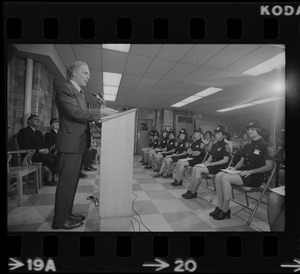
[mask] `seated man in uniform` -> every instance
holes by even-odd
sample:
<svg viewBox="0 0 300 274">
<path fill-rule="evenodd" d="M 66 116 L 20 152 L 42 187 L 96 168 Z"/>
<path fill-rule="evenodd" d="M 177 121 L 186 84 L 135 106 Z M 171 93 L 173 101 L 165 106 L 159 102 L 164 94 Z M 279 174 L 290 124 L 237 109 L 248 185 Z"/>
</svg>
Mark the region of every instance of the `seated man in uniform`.
<svg viewBox="0 0 300 274">
<path fill-rule="evenodd" d="M 188 199 L 197 198 L 197 190 L 201 183 L 201 174 L 217 174 L 220 170 L 225 168 L 228 164 L 230 152 L 230 149 L 224 140 L 227 133 L 227 128 L 223 125 L 218 125 L 214 133 L 215 133 L 216 143 L 213 144 L 208 160 L 201 164 L 196 165 L 193 169 L 191 178 L 191 182 L 188 191 L 182 195 L 183 198 Z"/>
<path fill-rule="evenodd" d="M 40 120 L 38 115 L 32 115 L 28 117 L 27 122 L 28 126 L 22 129 L 18 132 L 18 136 L 17 138 L 20 149 L 34 149 L 35 151 L 32 157 L 32 162 L 42 162 L 44 166 L 48 167 L 50 169 L 51 173 L 48 184 L 53 185 L 58 184 L 53 175 L 58 173 L 58 169 L 57 165 L 59 156 L 51 153 L 51 147 L 48 147 L 46 143 L 42 132 L 38 130 Z"/>
<path fill-rule="evenodd" d="M 173 186 L 177 186 L 182 185 L 182 179 L 185 167 L 189 166 L 193 166 L 202 162 L 206 154 L 204 146 L 204 144 L 202 141 L 204 134 L 203 130 L 200 128 L 194 130 L 194 141 L 191 145 L 191 147 L 187 150 L 188 158 L 194 158 L 189 160 L 183 159 L 182 159 L 176 163 L 176 171 L 175 180 L 171 183 Z"/>
</svg>

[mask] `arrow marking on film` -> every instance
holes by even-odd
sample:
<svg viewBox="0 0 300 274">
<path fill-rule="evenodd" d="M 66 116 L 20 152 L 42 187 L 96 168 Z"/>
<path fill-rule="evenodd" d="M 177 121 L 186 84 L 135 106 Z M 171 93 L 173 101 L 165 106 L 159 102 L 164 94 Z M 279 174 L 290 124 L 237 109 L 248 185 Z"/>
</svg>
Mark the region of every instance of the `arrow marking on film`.
<svg viewBox="0 0 300 274">
<path fill-rule="evenodd" d="M 9 262 L 9 266 L 11 266 L 9 270 L 14 270 L 23 266 L 25 265 L 20 261 L 16 259 L 12 258 L 8 258 L 13 262 Z"/>
<path fill-rule="evenodd" d="M 293 272 L 297 272 L 300 271 L 300 260 L 298 259 L 296 259 L 292 260 L 298 264 L 282 264 L 281 267 L 292 268 L 298 268 L 293 270 L 295 271 Z"/>
<path fill-rule="evenodd" d="M 159 271 L 167 267 L 169 267 L 169 264 L 164 261 L 160 259 L 155 259 L 156 262 L 158 262 L 158 264 L 154 263 L 143 264 L 144 267 L 159 267 L 155 269 L 155 271 Z"/>
</svg>

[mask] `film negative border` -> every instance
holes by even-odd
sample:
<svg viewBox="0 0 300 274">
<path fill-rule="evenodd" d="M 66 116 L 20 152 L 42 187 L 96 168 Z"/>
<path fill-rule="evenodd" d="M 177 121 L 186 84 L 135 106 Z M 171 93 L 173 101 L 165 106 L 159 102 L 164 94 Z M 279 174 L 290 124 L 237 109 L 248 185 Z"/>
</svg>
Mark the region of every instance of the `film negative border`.
<svg viewBox="0 0 300 274">
<path fill-rule="evenodd" d="M 14 43 L 30 44 L 41 43 L 45 44 L 62 43 L 72 44 L 83 43 L 167 43 L 220 44 L 225 43 L 240 44 L 251 43 L 286 44 L 286 77 L 288 94 L 286 98 L 287 106 L 286 128 L 292 130 L 299 124 L 300 56 L 299 52 L 300 42 L 299 4 L 295 3 L 266 2 L 265 4 L 257 3 L 139 3 L 122 4 L 118 3 L 5 3 L 4 8 L 4 41 L 5 45 L 4 60 L 7 53 L 7 44 Z M 8 232 L 6 236 L 8 251 L 8 268 L 11 272 L 50 271 L 71 272 L 75 271 L 94 272 L 127 272 L 131 271 L 148 272 L 162 271 L 187 272 L 223 272 L 231 270 L 237 271 L 256 272 L 266 271 L 271 272 L 285 271 L 290 272 L 298 270 L 300 252 L 299 201 L 296 183 L 297 163 L 287 157 L 289 169 L 286 180 L 293 183 L 287 187 L 287 204 L 286 231 L 282 233 L 242 233 L 238 232 L 218 233 L 180 233 L 176 232 L 130 233 L 121 232 L 89 233 L 50 233 Z M 287 148 L 299 155 L 299 146 L 293 146 L 293 141 L 287 135 Z M 2 205 L 6 208 L 5 199 Z M 73 16 L 66 16 L 67 12 Z"/>
</svg>

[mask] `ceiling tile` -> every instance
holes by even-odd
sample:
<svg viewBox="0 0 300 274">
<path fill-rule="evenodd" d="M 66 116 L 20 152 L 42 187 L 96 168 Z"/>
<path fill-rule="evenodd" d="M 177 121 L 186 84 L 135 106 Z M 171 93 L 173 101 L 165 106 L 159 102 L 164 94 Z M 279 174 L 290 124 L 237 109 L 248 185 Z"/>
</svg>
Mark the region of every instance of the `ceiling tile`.
<svg viewBox="0 0 300 274">
<path fill-rule="evenodd" d="M 88 85 L 91 84 L 95 84 L 103 86 L 103 73 L 102 71 L 94 70 L 90 70 L 90 78 L 88 84 Z"/>
<path fill-rule="evenodd" d="M 210 68 L 217 69 L 221 69 L 229 65 L 233 62 L 244 56 L 259 47 L 261 45 L 246 45 L 232 44 L 234 45 L 230 45 L 223 49 L 207 62 L 206 62 L 204 66 Z"/>
<path fill-rule="evenodd" d="M 122 87 L 128 87 L 134 89 L 136 88 L 138 84 L 141 79 L 142 78 L 138 76 L 124 75 L 123 74 L 120 85 Z"/>
<path fill-rule="evenodd" d="M 141 76 L 144 75 L 152 61 L 153 61 L 153 58 L 129 54 L 129 55 L 125 69 L 125 70 L 124 74 L 137 76 Z"/>
<path fill-rule="evenodd" d="M 183 79 L 188 75 L 194 71 L 194 70 L 198 67 L 190 65 L 186 64 L 178 63 L 164 78 L 164 79 L 174 81 L 179 81 Z"/>
<path fill-rule="evenodd" d="M 159 50 L 162 46 L 163 45 L 157 44 L 150 45 L 144 44 L 142 45 L 131 45 L 130 52 L 130 54 L 140 55 L 148 57 L 155 57 Z"/>
<path fill-rule="evenodd" d="M 224 48 L 228 45 L 214 45 L 206 44 L 204 45 L 198 45 L 194 46 L 192 50 L 190 50 L 188 54 L 180 61 L 184 63 L 195 65 L 202 65 Z"/>
<path fill-rule="evenodd" d="M 166 80 L 161 80 L 153 89 L 153 91 L 161 91 L 163 92 L 174 86 L 176 83 L 177 82 Z"/>
<path fill-rule="evenodd" d="M 149 90 L 153 88 L 159 81 L 158 79 L 144 78 L 146 77 L 142 78 L 137 87 L 137 88 L 142 89 Z"/>
<path fill-rule="evenodd" d="M 198 83 L 217 72 L 216 70 L 202 67 L 200 67 L 194 71 L 184 79 L 183 78 L 183 82 L 192 83 L 190 84 L 197 83 Z"/>
<path fill-rule="evenodd" d="M 73 49 L 71 45 L 59 44 L 55 44 L 57 45 L 54 45 L 60 57 L 66 68 L 68 68 L 76 59 Z"/>
<path fill-rule="evenodd" d="M 151 78 L 162 79 L 176 64 L 176 62 L 174 62 L 168 61 L 157 59 L 156 58 L 150 66 L 145 75 L 147 77 Z"/>
<path fill-rule="evenodd" d="M 76 56 L 76 60 L 79 60 L 87 63 L 90 70 L 101 70 L 101 50 L 96 48 L 87 47 L 85 46 L 74 45 L 72 46 Z"/>
<path fill-rule="evenodd" d="M 269 46 L 261 46 L 245 56 L 234 62 L 230 65 L 224 68 L 223 70 L 228 71 L 234 73 L 241 73 L 265 61 L 282 52 L 284 52 L 284 49 L 279 47 Z"/>
<path fill-rule="evenodd" d="M 128 53 L 121 52 L 110 50 L 102 49 L 102 58 L 103 62 L 102 66 L 102 70 L 106 72 L 111 72 L 123 74 L 126 63 L 127 57 L 128 57 Z"/>
<path fill-rule="evenodd" d="M 163 46 L 160 50 L 156 58 L 165 60 L 176 61 L 180 61 L 185 55 L 193 46 L 194 45 L 163 45 Z"/>
</svg>

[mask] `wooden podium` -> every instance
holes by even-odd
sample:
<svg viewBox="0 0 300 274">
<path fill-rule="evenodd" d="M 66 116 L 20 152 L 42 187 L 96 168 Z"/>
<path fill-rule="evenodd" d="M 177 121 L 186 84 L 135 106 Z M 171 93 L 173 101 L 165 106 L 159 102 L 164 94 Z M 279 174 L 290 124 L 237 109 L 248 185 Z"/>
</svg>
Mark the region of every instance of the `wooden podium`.
<svg viewBox="0 0 300 274">
<path fill-rule="evenodd" d="M 136 109 L 132 109 L 112 116 L 108 116 L 101 119 L 102 124 L 101 137 L 100 171 L 95 182 L 99 185 L 100 193 L 99 203 L 100 201 L 99 212 L 100 218 L 131 217 L 132 211 L 132 191 L 133 169 L 134 141 L 135 121 Z"/>
</svg>

